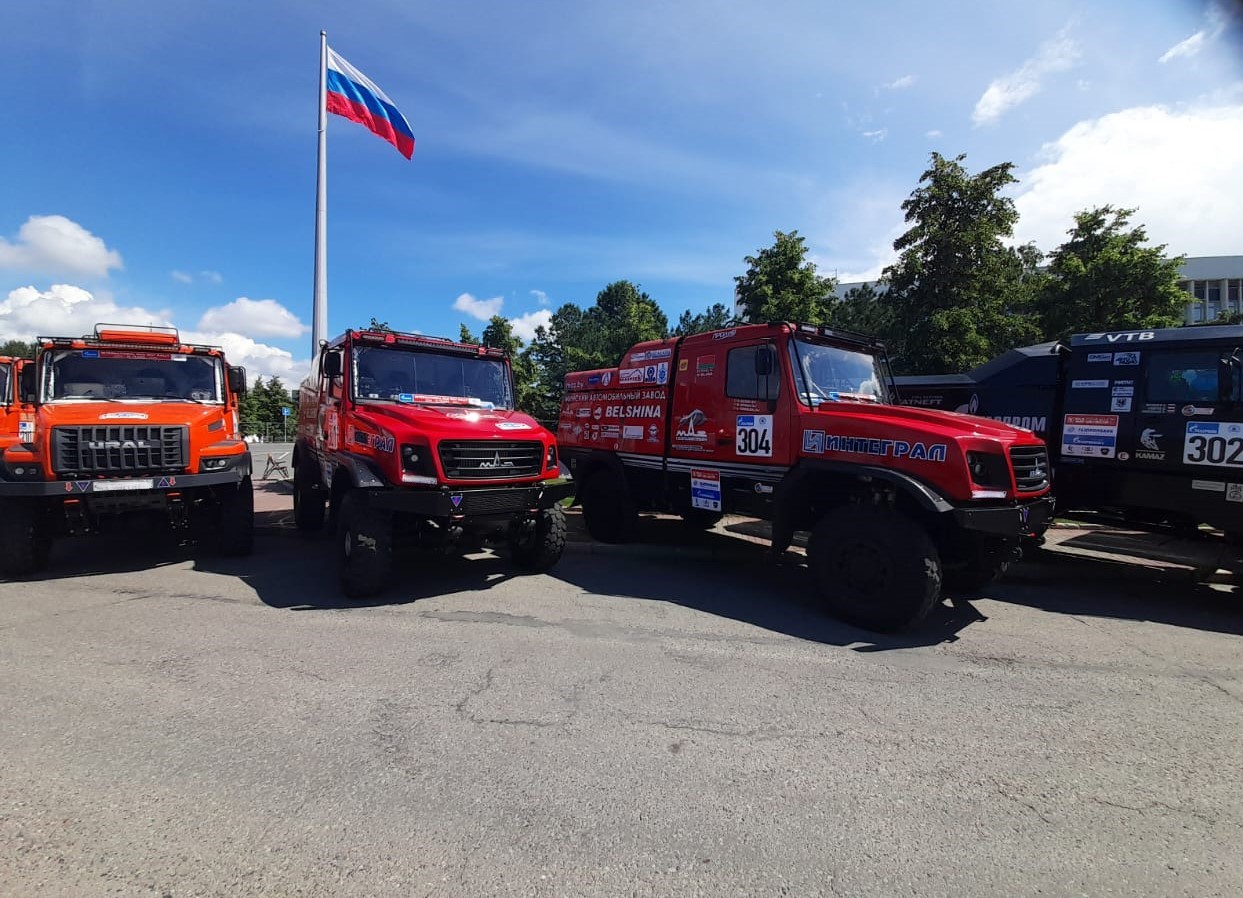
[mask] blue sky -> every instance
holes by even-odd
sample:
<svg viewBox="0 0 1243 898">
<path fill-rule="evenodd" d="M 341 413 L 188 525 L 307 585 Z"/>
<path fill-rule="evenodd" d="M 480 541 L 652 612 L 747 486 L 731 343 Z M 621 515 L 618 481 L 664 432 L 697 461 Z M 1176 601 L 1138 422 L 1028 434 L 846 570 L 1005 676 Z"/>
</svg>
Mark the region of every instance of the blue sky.
<svg viewBox="0 0 1243 898">
<path fill-rule="evenodd" d="M 1243 197 L 1243 27 L 1235 2 L 975 2 L 860 4 L 812 2 L 479 2 L 467 4 L 256 2 L 167 3 L 119 0 L 8 4 L 0 37 L 0 103 L 7 123 L 0 133 L 0 339 L 89 330 L 96 320 L 172 322 L 193 338 L 224 344 L 236 364 L 295 383 L 306 370 L 310 338 L 319 30 L 326 29 L 331 46 L 384 89 L 412 124 L 418 142 L 412 162 L 355 123 L 329 116 L 329 330 L 333 335 L 376 316 L 399 328 L 453 336 L 499 310 L 527 333 L 563 301 L 587 306 L 608 282 L 629 278 L 653 296 L 670 317 L 732 299 L 733 279 L 776 230 L 799 230 L 821 270 L 845 281 L 876 277 L 903 228 L 901 204 L 934 152 L 965 155 L 973 172 L 1005 160 L 1016 164 L 1017 238 L 1050 250 L 1061 241 L 1075 211 L 1099 203 L 1139 207 L 1135 219 L 1174 254 L 1238 254 Z"/>
</svg>

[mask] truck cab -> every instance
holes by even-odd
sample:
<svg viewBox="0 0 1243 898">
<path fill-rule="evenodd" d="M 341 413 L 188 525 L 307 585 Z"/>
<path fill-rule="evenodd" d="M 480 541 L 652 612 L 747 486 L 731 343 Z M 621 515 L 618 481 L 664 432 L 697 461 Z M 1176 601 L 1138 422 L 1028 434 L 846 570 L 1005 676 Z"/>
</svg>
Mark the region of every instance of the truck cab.
<svg viewBox="0 0 1243 898">
<path fill-rule="evenodd" d="M 3 404 L 0 408 L 0 453 L 10 446 L 24 441 L 34 430 L 35 408 L 35 371 L 33 359 L 0 356 L 0 394 L 3 398 Z"/>
<path fill-rule="evenodd" d="M 389 576 L 394 548 L 403 544 L 448 549 L 506 541 L 515 564 L 530 571 L 546 570 L 557 562 L 565 545 L 566 521 L 557 501 L 567 495 L 554 436 L 529 416 L 516 409 L 509 358 L 500 350 L 417 334 L 352 329 L 322 347 L 312 372 L 299 389 L 297 442 L 294 450 L 295 522 L 302 531 L 320 530 L 328 510 L 336 530 L 342 591 L 359 599 L 382 591 Z"/>
<path fill-rule="evenodd" d="M 1051 515 L 1046 447 L 1032 433 L 984 418 L 908 408 L 895 403 L 883 345 L 864 337 L 804 324 L 782 322 L 738 327 L 633 346 L 615 368 L 568 374 L 557 434 L 575 481 L 588 528 L 594 537 L 613 542 L 631 538 L 639 510 L 672 511 L 696 526 L 708 526 L 725 513 L 735 512 L 771 520 L 774 553 L 784 553 L 797 531 L 810 531 L 809 563 L 830 606 L 842 617 L 876 629 L 896 629 L 919 621 L 941 595 L 942 581 L 969 590 L 992 580 L 1017 556 L 1021 539 L 1042 533 Z"/>
<path fill-rule="evenodd" d="M 92 334 L 81 337 L 38 337 L 35 366 L 26 368 L 37 382 L 33 419 L 19 440 L 4 447 L 0 467 L 0 570 L 13 577 L 45 568 L 52 543 L 58 537 L 101 532 L 119 518 L 141 515 L 194 537 L 211 534 L 226 554 L 247 555 L 253 547 L 253 504 L 250 454 L 238 431 L 238 400 L 246 387 L 244 368 L 228 366 L 221 348 L 184 343 L 175 328 L 99 324 Z"/>
<path fill-rule="evenodd" d="M 1197 327 L 1082 333 L 1063 340 L 1012 350 L 968 373 L 944 376 L 912 376 L 897 379 L 903 402 L 922 407 L 966 410 L 1025 427 L 1048 440 L 1053 452 L 1054 488 L 1060 510 L 1118 514 L 1131 523 L 1172 525 L 1189 532 L 1204 524 L 1243 536 L 1243 326 L 1202 326 Z"/>
</svg>

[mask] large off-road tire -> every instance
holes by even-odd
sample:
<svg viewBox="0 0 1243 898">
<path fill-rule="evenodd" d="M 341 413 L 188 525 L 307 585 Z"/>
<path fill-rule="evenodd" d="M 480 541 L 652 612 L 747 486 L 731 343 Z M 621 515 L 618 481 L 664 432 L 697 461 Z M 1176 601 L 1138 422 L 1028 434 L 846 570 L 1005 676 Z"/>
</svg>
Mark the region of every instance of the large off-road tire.
<svg viewBox="0 0 1243 898">
<path fill-rule="evenodd" d="M 603 468 L 591 474 L 581 488 L 580 500 L 583 508 L 584 523 L 592 538 L 604 543 L 624 543 L 633 538 L 637 527 L 638 516 L 635 504 L 623 475 L 618 471 L 608 468 Z"/>
<path fill-rule="evenodd" d="M 254 505 L 252 480 L 248 477 L 235 487 L 227 486 L 219 488 L 218 494 L 220 518 L 219 523 L 219 546 L 222 553 L 231 556 L 246 556 L 252 554 L 254 545 Z"/>
<path fill-rule="evenodd" d="M 43 570 L 47 567 L 52 541 L 52 536 L 44 518 L 42 507 L 36 501 L 21 499 L 0 500 L 0 573 L 8 577 L 21 577 Z"/>
<path fill-rule="evenodd" d="M 939 553 L 926 531 L 908 517 L 891 510 L 849 507 L 832 511 L 813 530 L 808 549 L 809 564 L 822 595 L 835 617 L 873 631 L 890 632 L 910 627 L 921 621 L 941 597 L 941 563 Z"/>
<path fill-rule="evenodd" d="M 294 495 L 293 501 L 295 526 L 299 531 L 312 532 L 321 530 L 325 519 L 326 491 L 317 488 L 317 478 L 305 462 L 295 466 L 293 483 Z"/>
<path fill-rule="evenodd" d="M 558 504 L 540 511 L 533 526 L 520 537 L 510 538 L 511 559 L 517 567 L 534 572 L 543 572 L 552 568 L 560 558 L 565 547 L 567 526 L 564 511 Z"/>
<path fill-rule="evenodd" d="M 339 573 L 341 589 L 350 599 L 365 599 L 379 594 L 387 584 L 392 566 L 392 514 L 370 508 L 367 495 L 360 490 L 350 489 L 342 497 L 338 514 L 336 530 L 339 558 Z"/>
<path fill-rule="evenodd" d="M 982 539 L 976 541 L 971 547 L 964 563 L 946 567 L 943 572 L 943 584 L 945 589 L 954 592 L 971 594 L 997 581 L 1008 569 L 1011 562 L 1011 556 L 1006 550 L 1006 546 L 999 541 Z"/>
</svg>

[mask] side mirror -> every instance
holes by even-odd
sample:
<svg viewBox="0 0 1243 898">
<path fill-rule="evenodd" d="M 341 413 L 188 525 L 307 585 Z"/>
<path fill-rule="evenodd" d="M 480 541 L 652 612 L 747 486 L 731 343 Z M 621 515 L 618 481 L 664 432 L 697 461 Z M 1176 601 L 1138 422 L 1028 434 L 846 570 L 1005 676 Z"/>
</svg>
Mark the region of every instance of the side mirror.
<svg viewBox="0 0 1243 898">
<path fill-rule="evenodd" d="M 21 402 L 33 404 L 37 401 L 37 394 L 36 371 L 34 365 L 26 365 L 21 372 L 19 385 Z"/>
<path fill-rule="evenodd" d="M 340 352 L 328 352 L 323 355 L 321 364 L 322 372 L 326 377 L 333 378 L 341 376 L 342 372 L 342 360 Z"/>
<path fill-rule="evenodd" d="M 227 373 L 228 386 L 230 391 L 239 397 L 246 394 L 247 390 L 247 381 L 245 368 L 241 366 L 229 366 Z"/>
<path fill-rule="evenodd" d="M 772 373 L 773 369 L 773 356 L 772 347 L 767 344 L 758 348 L 754 358 L 756 376 L 766 377 Z"/>
</svg>

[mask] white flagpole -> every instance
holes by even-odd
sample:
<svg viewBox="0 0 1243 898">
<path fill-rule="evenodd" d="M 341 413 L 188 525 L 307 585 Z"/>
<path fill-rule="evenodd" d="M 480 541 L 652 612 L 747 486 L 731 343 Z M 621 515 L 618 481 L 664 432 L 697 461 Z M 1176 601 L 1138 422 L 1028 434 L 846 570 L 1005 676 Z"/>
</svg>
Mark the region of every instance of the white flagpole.
<svg viewBox="0 0 1243 898">
<path fill-rule="evenodd" d="M 326 260 L 326 81 L 327 59 L 326 31 L 321 31 L 320 73 L 318 105 L 318 165 L 316 199 L 314 274 L 312 342 L 312 359 L 318 359 L 321 341 L 328 339 Z"/>
</svg>

